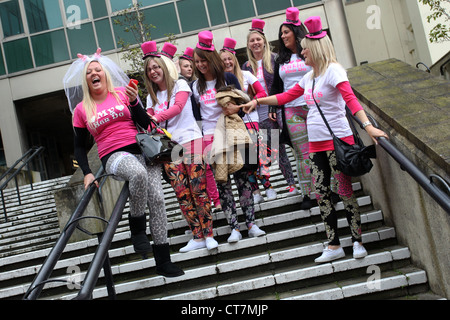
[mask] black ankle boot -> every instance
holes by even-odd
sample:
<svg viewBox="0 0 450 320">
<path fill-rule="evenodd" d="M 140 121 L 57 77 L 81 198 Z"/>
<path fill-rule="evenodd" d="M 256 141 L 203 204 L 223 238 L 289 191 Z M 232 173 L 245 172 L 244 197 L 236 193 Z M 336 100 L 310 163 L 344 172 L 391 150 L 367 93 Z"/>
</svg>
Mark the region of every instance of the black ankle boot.
<svg viewBox="0 0 450 320">
<path fill-rule="evenodd" d="M 145 257 L 147 253 L 152 252 L 152 248 L 148 239 L 146 232 L 146 218 L 145 214 L 141 216 L 135 217 L 129 216 L 129 223 L 131 234 L 131 239 L 134 249 L 136 253 L 141 254 Z"/>
<path fill-rule="evenodd" d="M 184 275 L 184 271 L 180 268 L 171 262 L 170 256 L 170 252 L 169 243 L 164 243 L 166 244 L 153 245 L 153 251 L 156 264 L 156 273 L 162 275 L 166 277 L 176 277 Z"/>
<path fill-rule="evenodd" d="M 313 207 L 313 206 L 317 204 L 317 202 L 316 200 L 312 200 L 308 197 L 310 196 L 304 196 L 303 199 L 302 203 L 300 205 L 300 209 L 303 210 L 308 210 Z"/>
</svg>

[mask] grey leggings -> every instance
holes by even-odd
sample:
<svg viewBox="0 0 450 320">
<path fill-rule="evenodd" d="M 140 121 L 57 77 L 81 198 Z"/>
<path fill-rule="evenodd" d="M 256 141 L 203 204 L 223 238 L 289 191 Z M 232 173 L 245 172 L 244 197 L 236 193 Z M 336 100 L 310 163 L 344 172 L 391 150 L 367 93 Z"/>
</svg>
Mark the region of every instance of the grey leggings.
<svg viewBox="0 0 450 320">
<path fill-rule="evenodd" d="M 146 165 L 142 155 L 134 155 L 126 152 L 119 151 L 111 155 L 106 164 L 106 172 L 109 174 L 114 174 L 116 180 L 129 181 L 130 197 L 129 195 L 130 216 L 137 217 L 145 214 L 145 206 L 148 205 L 150 216 L 149 214 L 150 229 L 153 241 L 156 245 L 167 243 L 167 217 L 165 207 L 163 189 L 161 179 L 162 166 L 158 165 L 152 166 Z"/>
</svg>

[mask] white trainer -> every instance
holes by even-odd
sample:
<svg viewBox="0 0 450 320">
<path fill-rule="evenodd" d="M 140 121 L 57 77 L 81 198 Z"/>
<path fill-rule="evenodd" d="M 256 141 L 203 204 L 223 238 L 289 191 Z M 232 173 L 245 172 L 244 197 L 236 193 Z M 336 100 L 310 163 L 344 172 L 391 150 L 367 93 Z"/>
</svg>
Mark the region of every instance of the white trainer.
<svg viewBox="0 0 450 320">
<path fill-rule="evenodd" d="M 262 195 L 257 193 L 258 194 L 253 194 L 254 204 L 258 204 L 264 202 L 264 197 L 263 199 Z"/>
<path fill-rule="evenodd" d="M 293 186 L 291 186 L 286 189 L 290 189 L 289 190 L 287 194 L 288 198 L 290 196 L 294 196 L 299 194 L 299 192 L 297 188 Z"/>
<path fill-rule="evenodd" d="M 251 237 L 257 237 L 262 236 L 266 234 L 265 231 L 262 230 L 255 224 L 254 223 L 248 232 L 248 236 Z"/>
<path fill-rule="evenodd" d="M 242 239 L 242 235 L 239 230 L 235 229 L 233 229 L 231 233 L 231 234 L 227 240 L 228 243 L 235 243 Z"/>
<path fill-rule="evenodd" d="M 214 249 L 218 247 L 218 242 L 212 237 L 206 237 L 206 246 L 208 250 L 210 250 Z"/>
<path fill-rule="evenodd" d="M 275 200 L 277 197 L 277 192 L 272 188 L 270 188 L 266 190 L 266 196 L 268 201 Z"/>
<path fill-rule="evenodd" d="M 353 245 L 353 256 L 355 259 L 359 259 L 363 258 L 368 255 L 368 253 L 364 247 L 360 242 L 356 241 L 355 241 Z"/>
<path fill-rule="evenodd" d="M 179 252 L 185 253 L 190 251 L 199 249 L 206 248 L 206 241 L 204 240 L 200 241 L 196 241 L 193 239 L 191 239 L 187 244 L 187 245 L 181 248 L 180 248 Z"/>
<path fill-rule="evenodd" d="M 323 263 L 332 261 L 340 258 L 345 257 L 345 253 L 341 246 L 337 249 L 327 249 L 329 248 L 324 249 L 322 255 L 314 260 L 317 263 Z"/>
</svg>

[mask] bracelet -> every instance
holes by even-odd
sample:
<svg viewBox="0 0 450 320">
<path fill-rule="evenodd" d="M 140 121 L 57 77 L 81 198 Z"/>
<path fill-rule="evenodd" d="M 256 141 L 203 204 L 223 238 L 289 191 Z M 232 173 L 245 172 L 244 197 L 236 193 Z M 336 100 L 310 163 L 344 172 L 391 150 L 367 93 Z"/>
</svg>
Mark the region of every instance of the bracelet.
<svg viewBox="0 0 450 320">
<path fill-rule="evenodd" d="M 256 102 L 257 102 L 257 106 L 260 106 L 260 104 L 257 98 L 255 98 Z"/>
<path fill-rule="evenodd" d="M 368 126 L 372 126 L 372 123 L 370 121 L 366 121 L 368 122 L 364 122 L 362 125 L 363 130 L 364 129 Z"/>
</svg>

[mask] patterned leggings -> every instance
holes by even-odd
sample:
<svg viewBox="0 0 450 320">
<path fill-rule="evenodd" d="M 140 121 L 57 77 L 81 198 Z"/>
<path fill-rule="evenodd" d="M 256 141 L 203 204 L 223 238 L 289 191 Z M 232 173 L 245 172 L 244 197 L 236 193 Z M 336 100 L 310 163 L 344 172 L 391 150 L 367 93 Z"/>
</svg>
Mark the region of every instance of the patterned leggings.
<svg viewBox="0 0 450 320">
<path fill-rule="evenodd" d="M 239 196 L 239 200 L 246 222 L 248 228 L 253 225 L 255 220 L 254 205 L 252 193 L 252 189 L 249 178 L 254 172 L 250 171 L 241 170 L 234 173 L 233 175 L 237 188 Z M 229 225 L 233 229 L 239 229 L 236 207 L 236 205 L 232 191 L 231 179 L 230 176 L 226 183 L 219 183 L 217 184 L 223 210 L 226 215 L 230 217 Z"/>
<path fill-rule="evenodd" d="M 193 234 L 194 239 L 201 239 L 213 236 L 213 222 L 211 214 L 211 203 L 206 190 L 206 184 L 205 165 L 201 154 L 184 154 L 183 159 L 178 161 L 164 164 L 164 168 L 171 184 L 174 189 L 182 212 Z"/>
<path fill-rule="evenodd" d="M 331 194 L 330 181 L 332 175 L 337 185 L 338 193 L 344 204 L 347 220 L 350 227 L 353 242 L 357 241 L 361 242 L 361 224 L 359 208 L 357 201 L 353 193 L 351 178 L 339 171 L 336 167 L 336 159 L 334 151 L 325 151 L 310 154 L 312 175 L 312 179 L 321 214 L 322 220 L 324 221 L 327 237 L 329 241 L 328 245 L 340 245 L 338 233 L 337 220 L 337 213 L 331 201 Z"/>
<path fill-rule="evenodd" d="M 264 141 L 267 141 L 267 145 L 272 148 L 272 153 L 267 152 L 267 156 L 272 160 L 276 160 L 278 158 L 279 163 L 279 167 L 289 186 L 295 185 L 295 181 L 293 171 L 286 150 L 284 143 L 279 145 L 276 142 L 273 146 L 272 143 L 272 130 L 277 129 L 281 129 L 283 125 L 282 122 L 281 112 L 277 112 L 277 122 L 270 119 L 263 120 L 259 124 L 262 133 L 266 135 Z M 258 190 L 258 183 L 256 179 L 257 177 L 260 180 L 264 188 L 267 189 L 271 186 L 270 181 L 269 182 L 270 176 L 269 169 L 270 163 L 268 164 L 261 164 L 260 170 L 260 174 L 258 176 L 256 173 L 250 177 L 250 181 L 252 186 L 252 190 Z M 276 148 L 277 144 L 278 146 L 278 151 Z M 279 157 L 278 155 L 279 150 Z"/>
<path fill-rule="evenodd" d="M 157 165 L 153 166 L 146 165 L 142 155 L 134 155 L 127 152 L 116 152 L 110 156 L 106 164 L 105 171 L 109 174 L 114 174 L 114 179 L 122 181 L 129 181 L 129 194 L 130 216 L 137 217 L 145 214 L 145 206 L 147 205 L 149 209 L 149 223 L 153 241 L 156 245 L 167 243 L 167 219 L 165 207 L 163 189 L 161 179 L 161 166 Z"/>
<path fill-rule="evenodd" d="M 285 108 L 286 123 L 297 160 L 297 172 L 299 184 L 303 195 L 309 196 L 311 189 L 311 179 L 309 153 L 309 146 L 306 122 L 306 118 L 308 111 L 307 106 L 299 106 L 297 107 L 293 107 Z"/>
</svg>

